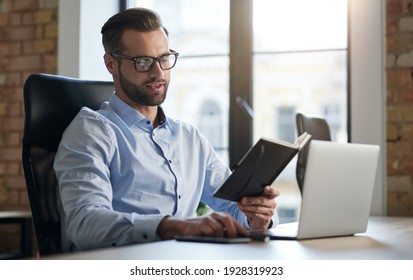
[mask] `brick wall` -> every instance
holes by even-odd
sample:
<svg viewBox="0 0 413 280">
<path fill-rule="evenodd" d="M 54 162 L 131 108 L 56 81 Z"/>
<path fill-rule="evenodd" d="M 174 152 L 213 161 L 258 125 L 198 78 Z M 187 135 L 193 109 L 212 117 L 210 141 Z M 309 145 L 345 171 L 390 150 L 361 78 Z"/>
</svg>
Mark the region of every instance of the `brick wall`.
<svg viewBox="0 0 413 280">
<path fill-rule="evenodd" d="M 413 0 L 386 0 L 386 26 L 387 60 L 386 72 L 387 80 L 387 179 L 388 188 L 387 192 L 388 200 L 387 210 L 389 215 L 413 215 L 413 187 L 412 183 L 413 171 Z"/>
<path fill-rule="evenodd" d="M 0 0 L 0 210 L 29 210 L 29 205 L 21 162 L 21 142 L 23 123 L 23 112 L 22 93 L 23 83 L 29 74 L 39 72 L 56 73 L 57 69 L 57 10 L 58 0 Z M 18 229 L 17 227 L 0 225 L 0 252 L 9 250 L 17 246 L 18 240 L 15 233 Z"/>
</svg>

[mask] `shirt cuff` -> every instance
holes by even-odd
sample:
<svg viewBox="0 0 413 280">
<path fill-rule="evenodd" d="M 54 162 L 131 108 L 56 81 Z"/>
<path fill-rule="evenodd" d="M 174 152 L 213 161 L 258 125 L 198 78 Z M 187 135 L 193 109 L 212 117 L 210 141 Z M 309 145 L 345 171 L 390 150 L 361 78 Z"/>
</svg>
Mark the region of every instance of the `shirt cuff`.
<svg viewBox="0 0 413 280">
<path fill-rule="evenodd" d="M 153 216 L 146 220 L 140 220 L 137 224 L 136 222 L 135 227 L 133 233 L 133 239 L 135 243 L 142 243 L 149 242 L 160 241 L 160 239 L 157 234 L 156 232 L 159 224 L 165 217 L 166 216 L 159 216 L 153 217 Z"/>
</svg>

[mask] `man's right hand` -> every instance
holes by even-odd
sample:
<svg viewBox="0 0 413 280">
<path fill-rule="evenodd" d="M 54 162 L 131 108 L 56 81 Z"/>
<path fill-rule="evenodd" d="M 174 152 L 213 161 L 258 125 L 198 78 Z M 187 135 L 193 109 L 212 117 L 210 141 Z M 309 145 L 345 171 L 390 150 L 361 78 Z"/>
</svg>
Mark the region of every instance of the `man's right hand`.
<svg viewBox="0 0 413 280">
<path fill-rule="evenodd" d="M 190 219 L 178 219 L 171 217 L 167 217 L 162 220 L 159 225 L 157 231 L 158 236 L 163 240 L 172 239 L 177 235 L 186 236 L 203 236 L 232 237 L 236 237 L 241 235 L 245 236 L 247 233 L 246 229 L 230 215 L 223 213 L 214 212 L 212 213 L 201 217 Z"/>
</svg>

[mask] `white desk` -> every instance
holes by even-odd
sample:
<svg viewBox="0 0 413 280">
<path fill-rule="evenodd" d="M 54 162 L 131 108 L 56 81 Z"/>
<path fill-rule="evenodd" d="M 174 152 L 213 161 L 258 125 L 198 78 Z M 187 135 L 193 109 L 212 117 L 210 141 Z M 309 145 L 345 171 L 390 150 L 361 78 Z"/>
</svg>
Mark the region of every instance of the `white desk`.
<svg viewBox="0 0 413 280">
<path fill-rule="evenodd" d="M 288 241 L 274 240 L 266 243 L 260 242 L 253 242 L 245 244 L 216 244 L 181 242 L 173 240 L 127 246 L 115 248 L 103 249 L 69 254 L 65 254 L 47 257 L 46 259 L 83 259 L 106 260 L 118 259 L 129 260 L 194 260 L 205 259 L 216 260 L 223 259 L 234 260 L 249 259 L 253 260 L 264 259 L 300 260 L 307 259 L 366 259 L 373 260 L 408 259 L 413 260 L 413 217 L 371 217 L 367 232 L 353 236 L 317 239 L 301 241 Z"/>
</svg>

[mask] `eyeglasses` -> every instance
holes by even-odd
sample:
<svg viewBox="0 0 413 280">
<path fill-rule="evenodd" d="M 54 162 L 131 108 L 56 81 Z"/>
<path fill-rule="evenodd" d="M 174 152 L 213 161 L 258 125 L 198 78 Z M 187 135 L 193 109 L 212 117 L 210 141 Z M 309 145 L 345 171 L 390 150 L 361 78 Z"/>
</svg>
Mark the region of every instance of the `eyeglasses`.
<svg viewBox="0 0 413 280">
<path fill-rule="evenodd" d="M 119 54 L 114 53 L 110 53 L 111 56 L 118 59 L 124 59 L 134 61 L 135 70 L 138 72 L 147 72 L 152 69 L 156 62 L 159 62 L 160 67 L 164 70 L 168 70 L 174 67 L 176 63 L 179 53 L 171 49 L 169 54 L 165 54 L 158 57 L 144 56 L 135 57 L 131 57 Z"/>
</svg>

